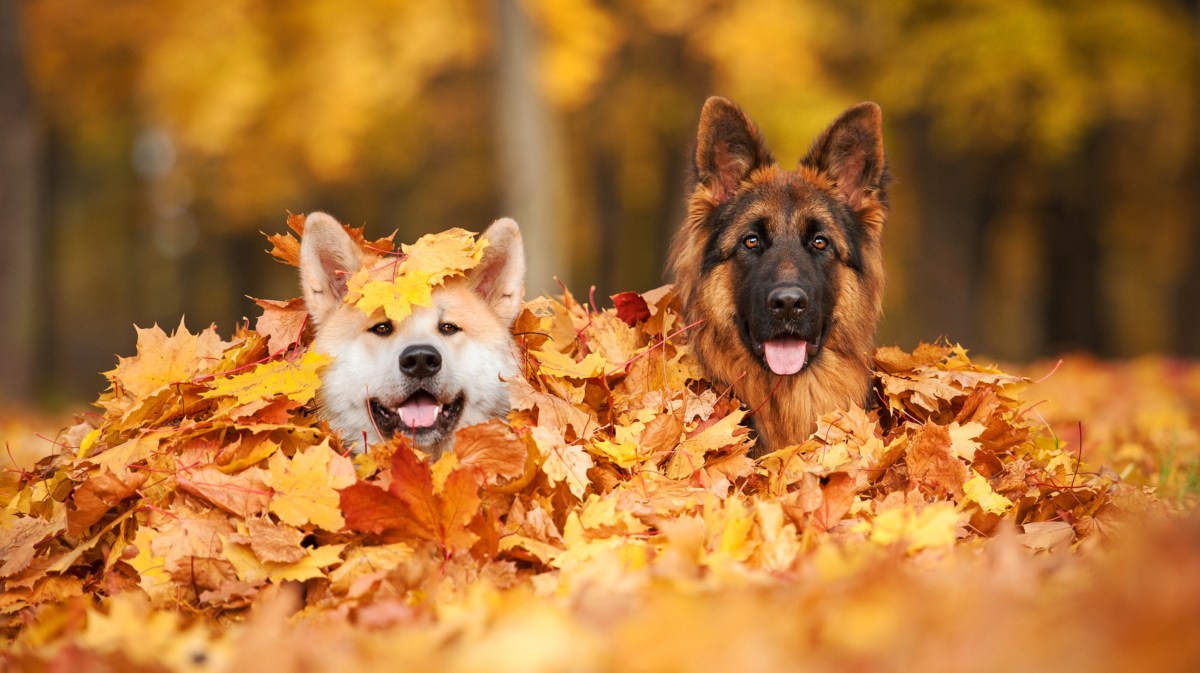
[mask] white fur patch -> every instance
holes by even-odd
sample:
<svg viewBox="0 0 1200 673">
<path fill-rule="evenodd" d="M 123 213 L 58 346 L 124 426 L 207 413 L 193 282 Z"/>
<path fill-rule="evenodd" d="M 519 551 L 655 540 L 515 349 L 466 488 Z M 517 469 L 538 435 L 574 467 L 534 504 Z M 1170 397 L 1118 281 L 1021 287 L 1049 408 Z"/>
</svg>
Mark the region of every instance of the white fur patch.
<svg viewBox="0 0 1200 673">
<path fill-rule="evenodd" d="M 351 306 L 339 310 L 319 329 L 313 347 L 335 359 L 322 373 L 322 386 L 318 399 L 322 415 L 355 451 L 362 451 L 364 438 L 367 445 L 383 441 L 372 420 L 369 403 L 371 398 L 398 400 L 410 392 L 414 382 L 401 371 L 399 364 L 403 350 L 416 344 L 436 347 L 443 360 L 439 373 L 422 384 L 439 399 L 449 401 L 462 394 L 466 401 L 455 429 L 506 415 L 510 404 L 507 380 L 519 374 L 517 355 L 508 327 L 474 296 L 462 291 L 440 288 L 434 292 L 434 307 L 416 307 L 412 315 L 397 326 L 393 334 L 384 338 L 368 331 L 372 322 Z M 451 320 L 463 330 L 447 336 L 439 331 L 439 324 Z M 437 455 L 450 448 L 452 436 L 426 448 Z"/>
</svg>

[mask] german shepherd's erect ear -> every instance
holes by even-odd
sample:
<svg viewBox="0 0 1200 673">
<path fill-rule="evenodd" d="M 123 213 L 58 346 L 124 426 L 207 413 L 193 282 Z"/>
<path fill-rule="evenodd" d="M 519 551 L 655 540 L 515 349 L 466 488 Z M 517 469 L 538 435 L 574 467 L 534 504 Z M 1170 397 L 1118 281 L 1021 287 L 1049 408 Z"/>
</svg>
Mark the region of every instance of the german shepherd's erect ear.
<svg viewBox="0 0 1200 673">
<path fill-rule="evenodd" d="M 732 102 L 717 96 L 711 96 L 705 103 L 700 116 L 695 162 L 697 184 L 705 188 L 714 202 L 719 204 L 728 199 L 737 189 L 741 181 L 757 168 L 775 163 L 757 128 L 741 109 Z"/>
<path fill-rule="evenodd" d="M 488 244 L 479 263 L 469 274 L 469 285 L 488 305 L 492 312 L 509 326 L 513 323 L 524 299 L 524 283 L 526 268 L 522 238 L 517 224 L 512 218 L 502 218 L 494 222 L 481 236 Z"/>
<path fill-rule="evenodd" d="M 360 250 L 341 225 L 332 217 L 320 211 L 307 215 L 301 239 L 300 270 L 303 295 L 310 315 L 317 327 L 339 308 L 347 290 L 347 278 L 361 267 L 362 259 Z"/>
<path fill-rule="evenodd" d="M 849 206 L 865 224 L 878 227 L 882 226 L 887 205 L 885 187 L 887 173 L 882 130 L 882 111 L 875 102 L 862 102 L 848 109 L 817 138 L 806 157 L 800 161 L 800 165 L 817 168 L 832 180 Z"/>
</svg>

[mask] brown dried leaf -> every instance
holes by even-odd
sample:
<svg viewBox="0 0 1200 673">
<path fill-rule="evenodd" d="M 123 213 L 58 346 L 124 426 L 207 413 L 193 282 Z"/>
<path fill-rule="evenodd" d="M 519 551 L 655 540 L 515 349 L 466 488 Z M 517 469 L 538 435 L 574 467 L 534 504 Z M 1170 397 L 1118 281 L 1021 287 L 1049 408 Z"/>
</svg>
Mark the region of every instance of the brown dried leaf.
<svg viewBox="0 0 1200 673">
<path fill-rule="evenodd" d="M 946 427 L 930 423 L 918 428 L 913 434 L 909 442 L 906 457 L 910 478 L 923 485 L 930 486 L 935 493 L 940 492 L 949 493 L 957 500 L 963 496 L 963 485 L 971 477 L 966 465 L 953 454 L 950 433 Z"/>
<path fill-rule="evenodd" d="M 235 474 L 226 474 L 213 464 L 204 464 L 188 469 L 182 469 L 176 475 L 179 487 L 183 491 L 197 496 L 229 513 L 245 518 L 265 513 L 269 507 L 271 489 L 266 483 L 267 470 L 257 467 L 246 469 Z"/>
<path fill-rule="evenodd" d="M 875 362 L 880 371 L 892 374 L 902 372 L 907 372 L 933 365 L 947 357 L 952 351 L 951 347 L 925 343 L 920 343 L 912 353 L 907 353 L 895 346 L 885 346 L 877 349 L 875 355 Z"/>
<path fill-rule="evenodd" d="M 248 534 L 229 536 L 231 541 L 249 545 L 251 549 L 260 560 L 265 562 L 290 564 L 298 562 L 306 556 L 308 552 L 300 545 L 305 535 L 295 527 L 280 523 L 276 523 L 266 517 L 252 517 L 247 519 Z"/>
<path fill-rule="evenodd" d="M 1071 524 L 1062 521 L 1029 522 L 1021 526 L 1024 532 L 1016 536 L 1017 540 L 1024 546 L 1035 551 L 1050 551 L 1070 543 L 1074 538 L 1074 531 Z"/>
<path fill-rule="evenodd" d="M 6 526 L 0 529 L 0 558 L 3 562 L 0 566 L 0 578 L 10 577 L 26 569 L 33 560 L 36 546 L 54 534 L 62 530 L 62 526 L 36 517 L 18 517 L 8 522 Z"/>
<path fill-rule="evenodd" d="M 829 530 L 839 522 L 848 513 L 856 498 L 857 491 L 854 478 L 844 473 L 837 473 L 826 476 L 826 482 L 821 488 L 821 503 L 813 512 L 813 523 L 821 530 Z"/>
<path fill-rule="evenodd" d="M 91 475 L 73 491 L 68 502 L 67 513 L 67 532 L 74 537 L 82 536 L 84 532 L 111 510 L 117 508 L 121 502 L 129 498 L 148 478 L 147 473 L 142 472 L 129 475 L 126 480 L 122 480 L 105 467 L 96 473 Z"/>
<path fill-rule="evenodd" d="M 518 479 L 525 475 L 529 450 L 524 440 L 517 436 L 509 426 L 502 421 L 494 420 L 465 428 L 455 433 L 454 452 L 458 457 L 461 468 L 476 470 L 482 481 L 494 484 L 502 484 L 507 481 Z"/>
<path fill-rule="evenodd" d="M 287 301 L 260 299 L 252 300 L 264 311 L 255 322 L 255 331 L 266 338 L 270 354 L 275 355 L 299 343 L 308 320 L 307 308 L 302 298 L 294 298 Z"/>
</svg>

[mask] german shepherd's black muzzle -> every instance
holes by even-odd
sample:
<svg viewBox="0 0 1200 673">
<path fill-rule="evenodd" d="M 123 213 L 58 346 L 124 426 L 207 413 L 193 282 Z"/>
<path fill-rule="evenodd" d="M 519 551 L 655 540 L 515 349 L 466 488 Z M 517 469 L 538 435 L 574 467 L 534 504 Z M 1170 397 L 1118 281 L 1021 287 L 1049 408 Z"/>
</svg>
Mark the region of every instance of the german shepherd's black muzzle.
<svg viewBox="0 0 1200 673">
<path fill-rule="evenodd" d="M 819 351 L 827 317 L 822 286 L 826 270 L 820 259 L 814 259 L 805 251 L 791 251 L 788 264 L 779 264 L 775 257 L 790 252 L 785 250 L 769 250 L 758 256 L 738 297 L 737 308 L 742 326 L 742 336 L 747 346 L 760 360 L 761 364 L 775 375 L 786 376 L 798 373 L 808 366 Z"/>
</svg>

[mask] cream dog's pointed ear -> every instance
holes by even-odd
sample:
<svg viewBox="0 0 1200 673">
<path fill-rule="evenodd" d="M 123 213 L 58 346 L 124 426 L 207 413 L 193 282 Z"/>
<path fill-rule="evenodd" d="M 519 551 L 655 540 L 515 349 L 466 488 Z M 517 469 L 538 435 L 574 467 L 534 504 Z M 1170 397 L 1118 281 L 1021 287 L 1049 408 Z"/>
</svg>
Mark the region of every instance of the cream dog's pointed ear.
<svg viewBox="0 0 1200 673">
<path fill-rule="evenodd" d="M 300 273 L 303 295 L 310 315 L 315 324 L 319 326 L 339 307 L 346 292 L 348 276 L 358 270 L 361 265 L 360 251 L 340 223 L 325 213 L 317 212 L 307 216 L 301 241 L 300 262 Z"/>
<path fill-rule="evenodd" d="M 493 312 L 507 324 L 511 325 L 518 313 L 524 298 L 524 285 L 526 269 L 522 239 L 517 223 L 510 218 L 503 218 L 494 222 L 481 236 L 489 242 L 480 262 L 471 272 L 469 278 L 472 289 L 485 300 Z"/>
</svg>

